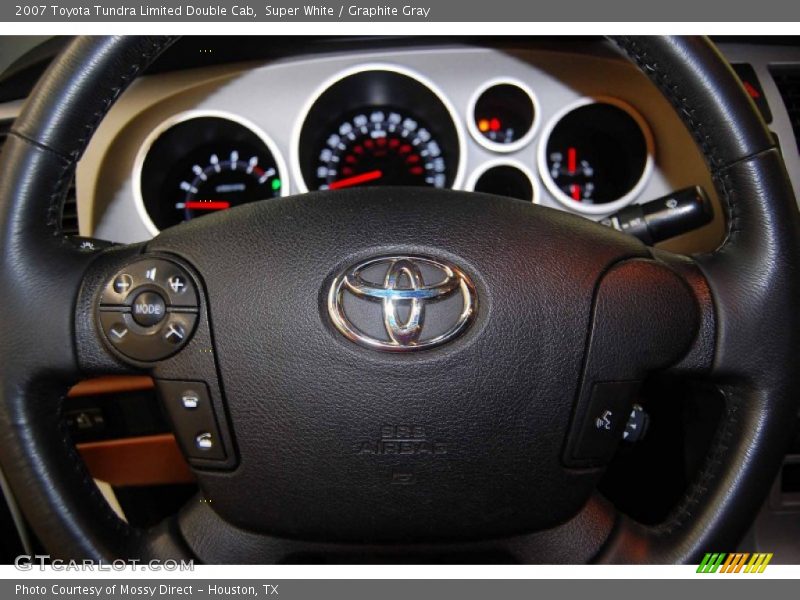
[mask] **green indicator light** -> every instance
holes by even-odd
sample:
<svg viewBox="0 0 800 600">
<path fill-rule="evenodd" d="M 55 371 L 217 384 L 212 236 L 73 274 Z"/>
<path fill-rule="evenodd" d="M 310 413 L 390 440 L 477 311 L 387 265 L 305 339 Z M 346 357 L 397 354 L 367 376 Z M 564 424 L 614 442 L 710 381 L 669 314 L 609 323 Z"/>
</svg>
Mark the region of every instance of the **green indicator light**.
<svg viewBox="0 0 800 600">
<path fill-rule="evenodd" d="M 272 180 L 271 185 L 272 189 L 276 191 L 280 189 L 281 187 L 281 183 L 280 179 L 276 179 L 278 178 Z"/>
</svg>

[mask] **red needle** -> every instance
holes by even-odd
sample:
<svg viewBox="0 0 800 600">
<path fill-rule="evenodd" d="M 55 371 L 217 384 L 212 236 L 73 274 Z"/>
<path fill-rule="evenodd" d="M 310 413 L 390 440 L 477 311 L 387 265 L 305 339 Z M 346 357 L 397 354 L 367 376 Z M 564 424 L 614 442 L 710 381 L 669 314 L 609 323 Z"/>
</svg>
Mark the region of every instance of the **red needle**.
<svg viewBox="0 0 800 600">
<path fill-rule="evenodd" d="M 571 195 L 574 201 L 581 201 L 581 192 L 580 187 L 576 184 L 571 184 L 570 187 Z"/>
<path fill-rule="evenodd" d="M 569 174 L 574 174 L 577 169 L 577 152 L 575 147 L 568 147 L 568 170 Z"/>
<path fill-rule="evenodd" d="M 185 208 L 191 210 L 221 210 L 230 208 L 230 201 L 207 200 L 203 201 L 200 201 L 187 201 L 185 204 Z"/>
<path fill-rule="evenodd" d="M 374 170 L 368 172 L 356 175 L 351 177 L 338 180 L 330 183 L 328 187 L 333 190 L 349 187 L 379 179 L 383 176 L 382 170 Z"/>
</svg>

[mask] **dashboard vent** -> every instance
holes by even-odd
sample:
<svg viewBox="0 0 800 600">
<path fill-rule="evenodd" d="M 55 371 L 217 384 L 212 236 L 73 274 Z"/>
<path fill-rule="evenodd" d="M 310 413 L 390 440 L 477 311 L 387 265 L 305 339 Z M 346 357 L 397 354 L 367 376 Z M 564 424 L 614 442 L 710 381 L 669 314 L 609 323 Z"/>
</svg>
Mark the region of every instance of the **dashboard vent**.
<svg viewBox="0 0 800 600">
<path fill-rule="evenodd" d="M 61 221 L 63 234 L 67 236 L 76 236 L 79 234 L 78 215 L 76 189 L 74 176 L 70 183 L 64 203 L 62 212 Z"/>
<path fill-rule="evenodd" d="M 73 177 L 66 196 L 61 218 L 63 234 L 69 236 L 73 236 L 78 235 L 79 231 L 78 223 L 77 200 L 74 177 Z M 0 120 L 0 154 L 1 152 L 14 120 L 8 120 Z"/>
<path fill-rule="evenodd" d="M 11 127 L 13 120 L 0 120 L 0 153 L 2 153 L 2 149 L 3 147 Z"/>
<path fill-rule="evenodd" d="M 788 114 L 791 122 L 796 142 L 800 152 L 800 65 L 792 65 L 788 66 L 775 66 L 771 67 L 770 71 L 783 99 Z"/>
</svg>

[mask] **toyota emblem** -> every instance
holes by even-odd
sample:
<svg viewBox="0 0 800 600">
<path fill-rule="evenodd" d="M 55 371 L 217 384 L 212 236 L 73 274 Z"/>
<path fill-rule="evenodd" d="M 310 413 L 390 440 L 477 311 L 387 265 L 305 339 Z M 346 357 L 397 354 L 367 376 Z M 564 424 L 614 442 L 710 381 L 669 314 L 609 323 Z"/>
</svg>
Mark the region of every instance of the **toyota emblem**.
<svg viewBox="0 0 800 600">
<path fill-rule="evenodd" d="M 476 313 L 477 299 L 475 288 L 468 276 L 457 267 L 432 258 L 414 255 L 374 258 L 346 269 L 334 279 L 329 290 L 327 307 L 331 319 L 337 330 L 350 340 L 368 348 L 391 352 L 404 352 L 426 349 L 448 342 L 464 331 Z"/>
</svg>

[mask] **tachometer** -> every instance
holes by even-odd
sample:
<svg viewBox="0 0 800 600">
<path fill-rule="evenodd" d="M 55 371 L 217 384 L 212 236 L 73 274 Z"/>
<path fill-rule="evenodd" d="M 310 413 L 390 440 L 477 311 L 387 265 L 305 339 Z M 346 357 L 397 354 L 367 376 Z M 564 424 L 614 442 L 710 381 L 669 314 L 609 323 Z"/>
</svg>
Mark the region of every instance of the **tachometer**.
<svg viewBox="0 0 800 600">
<path fill-rule="evenodd" d="M 191 163 L 191 174 L 187 171 L 177 186 L 184 195 L 175 203 L 175 211 L 182 211 L 186 220 L 211 211 L 227 209 L 245 203 L 280 195 L 282 183 L 277 174 L 277 166 L 262 153 L 246 151 L 229 145 L 221 152 L 222 146 L 213 146 L 199 149 L 186 159 Z M 245 151 L 244 157 L 239 153 Z"/>
<path fill-rule="evenodd" d="M 153 233 L 184 221 L 251 202 L 282 196 L 286 187 L 283 163 L 272 142 L 252 125 L 232 116 L 213 113 L 207 114 L 185 113 L 169 120 L 156 129 L 144 144 L 138 162 L 138 172 L 135 176 L 140 204 L 146 223 Z"/>
<path fill-rule="evenodd" d="M 321 189 L 336 189 L 358 185 L 389 185 L 445 187 L 447 182 L 446 165 L 440 145 L 428 128 L 417 119 L 398 110 L 385 109 L 357 111 L 326 137 L 324 147 L 320 150 L 316 172 L 316 188 Z"/>
</svg>

